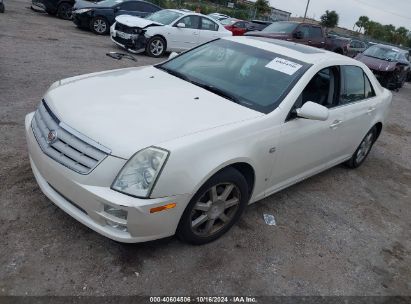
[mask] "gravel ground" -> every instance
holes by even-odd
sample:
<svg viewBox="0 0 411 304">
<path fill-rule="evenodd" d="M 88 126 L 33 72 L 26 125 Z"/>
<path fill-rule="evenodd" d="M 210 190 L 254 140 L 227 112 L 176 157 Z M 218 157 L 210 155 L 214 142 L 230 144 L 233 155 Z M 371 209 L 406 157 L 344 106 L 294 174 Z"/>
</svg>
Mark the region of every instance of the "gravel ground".
<svg viewBox="0 0 411 304">
<path fill-rule="evenodd" d="M 105 56 L 106 51 L 117 50 L 108 37 L 101 37 L 77 29 L 72 23 L 28 10 L 29 1 L 6 1 L 6 13 L 0 16 L 0 211 L 0 295 L 146 295 L 150 294 L 185 295 L 249 294 L 254 295 L 411 295 L 411 119 L 411 84 L 394 94 L 393 108 L 382 135 L 364 165 L 356 170 L 349 170 L 341 166 L 336 167 L 285 190 L 249 207 L 238 224 L 226 235 L 216 242 L 200 247 L 186 245 L 173 238 L 149 243 L 126 245 L 117 243 L 99 235 L 77 222 L 54 205 L 41 193 L 33 177 L 28 160 L 23 123 L 25 114 L 34 110 L 48 86 L 57 79 L 90 72 L 129 66 L 136 64 L 130 61 L 116 61 Z M 275 215 L 278 226 L 266 226 L 262 217 L 263 212 Z M 138 65 L 152 64 L 157 60 L 138 55 Z"/>
</svg>

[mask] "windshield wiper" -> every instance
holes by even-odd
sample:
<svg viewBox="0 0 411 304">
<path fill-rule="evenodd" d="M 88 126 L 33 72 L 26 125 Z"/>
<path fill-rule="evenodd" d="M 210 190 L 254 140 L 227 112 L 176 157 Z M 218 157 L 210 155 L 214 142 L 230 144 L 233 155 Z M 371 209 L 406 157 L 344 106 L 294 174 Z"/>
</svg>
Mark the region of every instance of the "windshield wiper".
<svg viewBox="0 0 411 304">
<path fill-rule="evenodd" d="M 205 89 L 220 96 L 230 100 L 236 103 L 241 104 L 242 102 L 239 98 L 223 90 L 213 86 L 195 81 L 187 76 L 186 75 L 174 70 L 161 66 L 157 66 L 157 68 L 179 78 L 191 83 Z"/>
<path fill-rule="evenodd" d="M 220 96 L 230 100 L 236 103 L 240 104 L 242 103 L 240 99 L 237 97 L 225 91 L 211 85 L 201 83 L 193 81 L 189 81 L 192 83 L 211 92 L 216 94 Z"/>
</svg>

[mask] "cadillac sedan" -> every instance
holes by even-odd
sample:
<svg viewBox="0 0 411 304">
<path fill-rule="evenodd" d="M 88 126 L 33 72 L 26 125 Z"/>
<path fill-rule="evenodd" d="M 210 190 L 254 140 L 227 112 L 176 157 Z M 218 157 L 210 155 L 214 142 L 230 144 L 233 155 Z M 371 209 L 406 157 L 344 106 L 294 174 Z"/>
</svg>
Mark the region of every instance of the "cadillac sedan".
<svg viewBox="0 0 411 304">
<path fill-rule="evenodd" d="M 246 206 L 313 175 L 341 163 L 355 169 L 363 163 L 380 134 L 391 103 L 392 94 L 382 87 L 368 68 L 360 62 L 334 53 L 289 42 L 252 37 L 228 37 L 204 44 L 158 65 L 101 72 L 64 79 L 53 83 L 40 102 L 36 111 L 26 116 L 25 124 L 31 167 L 41 189 L 50 200 L 77 220 L 99 233 L 119 242 L 141 242 L 174 235 L 191 244 L 203 244 L 214 240 L 226 233 L 240 217 Z"/>
</svg>

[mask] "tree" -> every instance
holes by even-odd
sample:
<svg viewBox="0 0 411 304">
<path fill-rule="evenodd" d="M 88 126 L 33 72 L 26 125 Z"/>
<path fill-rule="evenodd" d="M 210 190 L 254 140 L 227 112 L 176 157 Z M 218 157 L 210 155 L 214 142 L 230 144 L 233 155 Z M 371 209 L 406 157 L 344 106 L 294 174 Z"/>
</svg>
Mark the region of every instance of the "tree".
<svg viewBox="0 0 411 304">
<path fill-rule="evenodd" d="M 257 0 L 254 5 L 256 11 L 258 15 L 263 15 L 267 13 L 271 12 L 271 8 L 268 0 Z"/>
<path fill-rule="evenodd" d="M 359 29 L 358 31 L 361 32 L 362 29 L 365 28 L 365 27 L 369 21 L 369 18 L 366 16 L 360 16 L 358 20 L 355 24 Z"/>
<path fill-rule="evenodd" d="M 328 28 L 332 28 L 338 26 L 339 16 L 334 10 L 332 11 L 326 10 L 325 14 L 322 15 L 320 19 L 322 19 L 321 20 L 320 24 L 325 27 Z"/>
</svg>

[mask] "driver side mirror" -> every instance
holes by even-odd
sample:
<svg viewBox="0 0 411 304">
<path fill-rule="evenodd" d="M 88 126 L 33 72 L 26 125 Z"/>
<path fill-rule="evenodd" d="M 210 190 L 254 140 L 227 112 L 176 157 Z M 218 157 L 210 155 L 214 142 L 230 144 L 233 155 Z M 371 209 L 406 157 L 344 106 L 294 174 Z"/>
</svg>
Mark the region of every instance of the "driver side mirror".
<svg viewBox="0 0 411 304">
<path fill-rule="evenodd" d="M 186 27 L 184 23 L 181 22 L 177 24 L 176 27 L 181 28 L 185 28 Z"/>
<path fill-rule="evenodd" d="M 303 37 L 304 36 L 302 31 L 297 31 L 293 34 L 294 38 L 298 39 L 302 39 Z"/>
<path fill-rule="evenodd" d="M 328 108 L 325 107 L 316 103 L 309 101 L 307 101 L 302 107 L 296 110 L 298 118 L 299 117 L 304 118 L 312 120 L 316 120 L 323 121 L 327 120 L 329 116 L 329 112 Z"/>
</svg>

